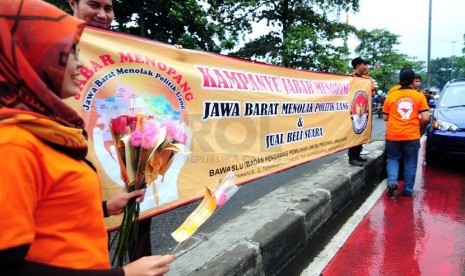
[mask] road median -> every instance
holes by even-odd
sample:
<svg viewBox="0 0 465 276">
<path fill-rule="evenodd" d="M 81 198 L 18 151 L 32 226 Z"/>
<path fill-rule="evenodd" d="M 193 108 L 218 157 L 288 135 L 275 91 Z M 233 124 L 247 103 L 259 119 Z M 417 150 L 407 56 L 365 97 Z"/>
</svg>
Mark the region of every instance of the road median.
<svg viewBox="0 0 465 276">
<path fill-rule="evenodd" d="M 384 141 L 375 141 L 364 147 L 371 152 L 367 155 L 368 159 L 364 167 L 349 166 L 346 155 L 339 157 L 336 161 L 315 173 L 298 177 L 291 183 L 272 192 L 248 205 L 243 207 L 244 213 L 236 218 L 224 224 L 211 233 L 205 233 L 200 230 L 183 245 L 176 260 L 172 265 L 168 275 L 236 275 L 240 276 L 253 275 L 275 275 L 295 256 L 308 246 L 311 239 L 329 219 L 361 192 L 361 188 L 367 185 L 375 185 L 381 182 L 382 176 Z"/>
</svg>

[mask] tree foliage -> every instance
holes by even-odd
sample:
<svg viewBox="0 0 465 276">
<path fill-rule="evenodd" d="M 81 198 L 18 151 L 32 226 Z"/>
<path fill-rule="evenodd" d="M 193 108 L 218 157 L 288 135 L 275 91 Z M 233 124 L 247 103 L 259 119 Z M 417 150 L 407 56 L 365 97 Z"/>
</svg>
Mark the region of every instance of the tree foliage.
<svg viewBox="0 0 465 276">
<path fill-rule="evenodd" d="M 358 11 L 360 0 L 238 0 L 134 0 L 130 1 L 114 0 L 115 22 L 113 29 L 127 33 L 171 44 L 181 44 L 185 48 L 215 52 L 222 52 L 239 57 L 293 68 L 338 73 L 348 73 L 352 70 L 349 66 L 349 50 L 346 43 L 349 36 L 356 34 L 361 44 L 356 48 L 357 53 L 380 67 L 371 71 L 371 75 L 378 81 L 381 89 L 386 90 L 396 83 L 398 70 L 403 67 L 412 67 L 417 70 L 422 69 L 423 63 L 413 61 L 405 55 L 398 52 L 395 48 L 399 43 L 398 36 L 384 30 L 360 31 L 340 20 L 341 15 Z M 65 0 L 46 0 L 69 12 L 72 12 Z M 259 36 L 253 37 L 249 36 L 256 31 L 257 24 L 266 25 L 266 30 Z"/>
<path fill-rule="evenodd" d="M 67 1 L 61 0 L 44 0 L 44 1 L 56 6 L 57 7 L 71 14 L 72 14 L 72 10 L 69 5 Z"/>
<path fill-rule="evenodd" d="M 222 35 L 221 30 L 217 25 L 208 20 L 208 10 L 195 0 L 187 0 L 179 1 L 167 0 L 133 0 L 129 1 L 115 0 L 113 1 L 116 18 L 119 24 L 118 29 L 124 32 L 145 37 L 172 44 L 180 44 L 187 48 L 215 52 L 221 51 L 221 47 L 214 41 L 214 38 L 221 39 Z"/>
<path fill-rule="evenodd" d="M 463 36 L 463 44 L 462 53 L 465 54 L 465 33 Z"/>
<path fill-rule="evenodd" d="M 392 33 L 385 29 L 376 29 L 369 31 L 362 29 L 356 33 L 360 43 L 358 45 L 355 50 L 357 54 L 370 61 L 372 69 L 370 72 L 370 76 L 376 80 L 381 90 L 386 91 L 398 82 L 398 73 L 401 68 L 408 67 L 419 73 L 423 70 L 423 62 L 415 61 L 404 54 L 401 54 L 395 47 L 399 45 L 399 36 Z"/>
<path fill-rule="evenodd" d="M 463 56 L 461 57 L 447 57 L 435 59 L 431 60 L 430 64 L 431 86 L 436 88 L 437 90 L 441 90 L 448 81 L 455 78 L 465 78 L 465 57 Z"/>
<path fill-rule="evenodd" d="M 112 29 L 135 35 L 157 40 L 163 42 L 173 44 L 179 44 L 186 48 L 209 51 L 210 52 L 220 52 L 223 47 L 217 42 L 222 40 L 222 29 L 217 25 L 212 23 L 208 18 L 208 9 L 195 0 L 133 0 L 129 1 L 117 0 L 113 0 L 115 16 L 115 23 Z M 46 1 L 59 7 L 71 13 L 69 5 L 64 0 L 46 0 Z"/>
<path fill-rule="evenodd" d="M 346 65 L 345 58 L 348 54 L 348 50 L 343 41 L 354 29 L 339 21 L 339 16 L 341 12 L 358 10 L 359 0 L 281 0 L 277 1 L 263 0 L 249 0 L 245 1 L 227 0 L 210 0 L 212 19 L 225 29 L 227 37 L 230 41 L 243 41 L 246 34 L 251 34 L 257 23 L 265 24 L 270 32 L 256 38 L 253 38 L 241 45 L 235 45 L 239 47 L 229 54 L 239 57 L 258 60 L 283 66 L 304 69 L 309 69 L 330 72 L 339 72 L 345 69 Z"/>
</svg>

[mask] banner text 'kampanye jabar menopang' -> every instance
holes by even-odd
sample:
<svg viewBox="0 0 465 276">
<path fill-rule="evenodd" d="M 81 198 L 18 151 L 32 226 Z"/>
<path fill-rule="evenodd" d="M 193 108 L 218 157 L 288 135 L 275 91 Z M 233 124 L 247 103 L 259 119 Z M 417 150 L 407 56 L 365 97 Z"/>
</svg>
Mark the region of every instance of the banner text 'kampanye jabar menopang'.
<svg viewBox="0 0 465 276">
<path fill-rule="evenodd" d="M 80 44 L 83 65 L 79 82 L 80 96 L 67 102 L 79 111 L 85 121 L 90 140 L 89 158 L 98 168 L 105 197 L 112 195 L 122 184 L 116 150 L 109 131 L 109 119 L 134 110 L 152 115 L 161 122 L 165 120 L 176 121 L 185 138 L 184 151 L 173 155 L 162 176 L 157 178 L 148 188 L 144 201 L 141 205 L 142 216 L 149 216 L 169 210 L 203 196 L 206 186 L 213 191 L 227 172 L 233 171 L 240 185 L 311 160 L 369 141 L 371 133 L 371 118 L 369 114 L 370 92 L 371 84 L 369 80 L 350 76 L 319 73 L 273 66 L 209 53 L 176 48 L 172 46 L 116 33 L 89 28 L 85 31 Z M 112 229 L 119 225 L 120 218 L 107 219 L 107 226 Z"/>
</svg>

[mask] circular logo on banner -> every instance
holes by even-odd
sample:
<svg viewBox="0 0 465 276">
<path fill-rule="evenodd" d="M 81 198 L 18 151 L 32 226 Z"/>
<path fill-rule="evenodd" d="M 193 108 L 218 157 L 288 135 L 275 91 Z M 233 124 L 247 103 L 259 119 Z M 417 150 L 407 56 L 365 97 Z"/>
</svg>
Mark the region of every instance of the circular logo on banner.
<svg viewBox="0 0 465 276">
<path fill-rule="evenodd" d="M 368 96 L 363 90 L 356 92 L 356 93 L 352 102 L 351 111 L 351 117 L 353 129 L 356 134 L 360 134 L 366 129 L 368 121 L 369 114 L 368 103 L 369 103 Z"/>
</svg>

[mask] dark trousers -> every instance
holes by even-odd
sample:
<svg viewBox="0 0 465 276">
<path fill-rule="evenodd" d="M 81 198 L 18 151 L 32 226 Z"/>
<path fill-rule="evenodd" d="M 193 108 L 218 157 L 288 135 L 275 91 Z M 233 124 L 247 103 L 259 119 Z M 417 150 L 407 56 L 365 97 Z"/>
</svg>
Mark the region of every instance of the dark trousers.
<svg viewBox="0 0 465 276">
<path fill-rule="evenodd" d="M 358 159 L 362 150 L 362 145 L 358 145 L 351 148 L 349 148 L 348 152 L 349 160 L 351 160 Z"/>
</svg>

